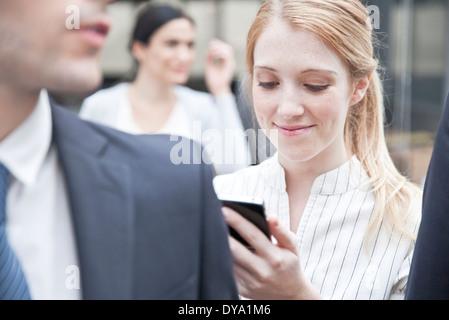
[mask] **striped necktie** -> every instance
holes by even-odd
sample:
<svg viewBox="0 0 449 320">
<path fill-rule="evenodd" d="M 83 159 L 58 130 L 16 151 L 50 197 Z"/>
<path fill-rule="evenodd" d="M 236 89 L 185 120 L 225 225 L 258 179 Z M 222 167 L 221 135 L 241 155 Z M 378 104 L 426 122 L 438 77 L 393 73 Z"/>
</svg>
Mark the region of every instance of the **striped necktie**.
<svg viewBox="0 0 449 320">
<path fill-rule="evenodd" d="M 7 185 L 9 173 L 6 167 L 0 162 L 0 300 L 27 300 L 31 298 L 24 274 L 19 262 L 11 248 L 7 240 L 6 231 L 6 205 Z"/>
</svg>

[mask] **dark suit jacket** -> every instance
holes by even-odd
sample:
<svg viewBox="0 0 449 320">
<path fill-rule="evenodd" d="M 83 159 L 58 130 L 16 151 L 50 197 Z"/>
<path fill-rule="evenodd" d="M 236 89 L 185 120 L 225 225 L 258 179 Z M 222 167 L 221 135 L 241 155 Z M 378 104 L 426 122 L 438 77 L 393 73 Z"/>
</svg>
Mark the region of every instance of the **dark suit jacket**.
<svg viewBox="0 0 449 320">
<path fill-rule="evenodd" d="M 406 299 L 449 299 L 449 95 L 438 129 L 431 161 L 428 170 L 424 190 L 422 220 L 419 231 L 406 292 Z"/>
<path fill-rule="evenodd" d="M 133 136 L 79 119 L 76 115 L 59 107 L 52 106 L 53 141 L 57 147 L 65 176 L 71 207 L 81 274 L 81 286 L 83 299 L 233 299 L 238 297 L 232 270 L 232 259 L 227 242 L 227 229 L 221 211 L 221 206 L 215 195 L 212 184 L 213 173 L 210 167 L 203 164 L 173 165 L 170 159 L 171 148 L 178 142 L 171 142 L 168 135 Z M 192 143 L 192 147 L 197 150 L 199 146 Z"/>
</svg>

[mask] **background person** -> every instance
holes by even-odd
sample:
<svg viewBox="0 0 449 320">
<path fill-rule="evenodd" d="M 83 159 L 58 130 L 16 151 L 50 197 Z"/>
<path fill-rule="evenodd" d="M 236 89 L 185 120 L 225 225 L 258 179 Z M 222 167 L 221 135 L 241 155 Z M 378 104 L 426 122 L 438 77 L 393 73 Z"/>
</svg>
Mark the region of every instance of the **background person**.
<svg viewBox="0 0 449 320">
<path fill-rule="evenodd" d="M 228 175 L 216 177 L 213 182 L 217 193 L 262 197 L 265 201 L 271 232 L 276 243 L 272 243 L 256 227 L 228 208 L 223 209 L 227 222 L 256 249 L 252 252 L 230 237 L 231 250 L 234 258 L 234 270 L 240 294 L 250 299 L 400 299 L 404 296 L 420 213 L 421 190 L 398 172 L 389 155 L 384 135 L 383 120 L 384 111 L 381 82 L 377 71 L 378 63 L 373 57 L 372 32 L 366 9 L 359 0 L 267 0 L 261 8 L 248 34 L 247 49 L 247 64 L 251 78 L 250 87 L 255 113 L 259 123 L 278 150 L 278 154 L 259 165 Z"/>
<path fill-rule="evenodd" d="M 131 47 L 132 53 L 138 64 L 137 76 L 132 83 L 122 83 L 96 93 L 86 99 L 79 114 L 82 118 L 95 121 L 133 134 L 152 133 L 164 133 L 182 136 L 196 140 L 204 144 L 218 174 L 229 173 L 248 166 L 251 162 L 248 145 L 244 137 L 244 131 L 234 95 L 230 89 L 235 65 L 233 49 L 227 44 L 218 40 L 211 41 L 207 56 L 205 78 L 210 94 L 190 89 L 184 85 L 188 80 L 190 72 L 195 56 L 195 28 L 193 20 L 182 11 L 169 5 L 150 5 L 144 7 L 139 14 L 132 37 Z"/>
</svg>

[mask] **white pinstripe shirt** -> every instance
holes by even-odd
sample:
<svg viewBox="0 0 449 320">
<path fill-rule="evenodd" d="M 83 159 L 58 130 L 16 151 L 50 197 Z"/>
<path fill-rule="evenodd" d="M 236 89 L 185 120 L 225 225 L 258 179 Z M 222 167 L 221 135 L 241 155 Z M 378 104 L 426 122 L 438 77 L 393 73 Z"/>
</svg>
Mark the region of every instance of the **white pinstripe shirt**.
<svg viewBox="0 0 449 320">
<path fill-rule="evenodd" d="M 298 239 L 301 265 L 304 272 L 325 299 L 403 299 L 414 245 L 414 241 L 398 233 L 393 234 L 383 227 L 375 235 L 369 246 L 364 245 L 364 238 L 376 199 L 367 184 L 368 177 L 357 158 L 353 158 L 338 168 L 319 176 L 314 183 L 296 234 Z M 265 203 L 267 215 L 277 215 L 281 223 L 289 228 L 289 203 L 285 180 L 285 172 L 279 163 L 277 155 L 256 166 L 241 170 L 235 173 L 216 177 L 213 183 L 217 194 L 232 194 L 263 197 Z M 421 213 L 420 201 L 416 202 L 416 215 Z"/>
</svg>

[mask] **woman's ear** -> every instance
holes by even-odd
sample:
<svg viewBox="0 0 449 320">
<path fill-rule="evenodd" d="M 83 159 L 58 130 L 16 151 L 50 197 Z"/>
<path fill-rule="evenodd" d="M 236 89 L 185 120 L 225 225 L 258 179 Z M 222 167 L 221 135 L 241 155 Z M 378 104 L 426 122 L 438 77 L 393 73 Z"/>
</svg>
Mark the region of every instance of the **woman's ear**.
<svg viewBox="0 0 449 320">
<path fill-rule="evenodd" d="M 132 54 L 136 60 L 140 63 L 144 60 L 146 50 L 147 46 L 141 42 L 139 41 L 134 41 L 131 48 Z"/>
<path fill-rule="evenodd" d="M 365 95 L 370 83 L 371 78 L 371 74 L 368 75 L 360 79 L 355 83 L 355 87 L 350 102 L 350 106 L 352 106 L 358 103 L 362 100 Z"/>
</svg>

